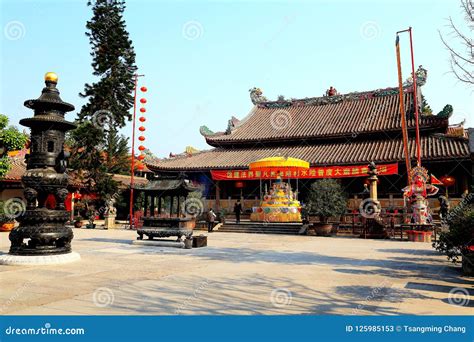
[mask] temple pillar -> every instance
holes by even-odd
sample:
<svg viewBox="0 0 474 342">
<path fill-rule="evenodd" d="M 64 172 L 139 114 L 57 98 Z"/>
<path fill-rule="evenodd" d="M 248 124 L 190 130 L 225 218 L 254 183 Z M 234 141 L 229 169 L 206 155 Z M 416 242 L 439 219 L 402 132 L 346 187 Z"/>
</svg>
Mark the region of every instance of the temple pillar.
<svg viewBox="0 0 474 342">
<path fill-rule="evenodd" d="M 179 217 L 181 211 L 180 208 L 180 197 L 178 194 L 177 199 L 177 217 Z"/>
<path fill-rule="evenodd" d="M 160 217 L 161 213 L 162 203 L 162 199 L 160 195 L 158 198 L 158 217 Z"/>
<path fill-rule="evenodd" d="M 378 178 L 375 174 L 369 177 L 370 187 L 370 197 L 372 200 L 377 201 L 377 184 Z"/>
<path fill-rule="evenodd" d="M 473 186 L 474 186 L 474 128 L 468 128 L 469 146 L 470 153 L 471 165 L 470 185 Z"/>
<path fill-rule="evenodd" d="M 150 216 L 153 217 L 155 216 L 155 196 L 153 195 L 151 195 L 151 199 L 150 212 Z"/>
<path fill-rule="evenodd" d="M 144 214 L 142 214 L 146 217 L 147 216 L 148 202 L 148 196 L 146 192 L 144 192 L 144 204 L 143 208 Z"/>
<path fill-rule="evenodd" d="M 216 211 L 219 211 L 220 207 L 220 182 L 218 181 L 217 180 L 215 184 L 216 190 L 216 199 L 215 201 Z"/>
<path fill-rule="evenodd" d="M 169 214 L 171 218 L 172 216 L 173 210 L 174 196 L 170 196 L 170 210 Z"/>
</svg>

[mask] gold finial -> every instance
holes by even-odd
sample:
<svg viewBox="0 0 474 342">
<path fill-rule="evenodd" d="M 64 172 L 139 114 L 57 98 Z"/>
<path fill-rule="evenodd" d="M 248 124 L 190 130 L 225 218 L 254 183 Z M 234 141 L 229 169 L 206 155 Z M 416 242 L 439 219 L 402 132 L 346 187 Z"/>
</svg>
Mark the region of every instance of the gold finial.
<svg viewBox="0 0 474 342">
<path fill-rule="evenodd" d="M 47 72 L 45 75 L 45 81 L 54 82 L 52 83 L 57 83 L 58 81 L 58 75 L 56 73 L 52 72 Z"/>
</svg>

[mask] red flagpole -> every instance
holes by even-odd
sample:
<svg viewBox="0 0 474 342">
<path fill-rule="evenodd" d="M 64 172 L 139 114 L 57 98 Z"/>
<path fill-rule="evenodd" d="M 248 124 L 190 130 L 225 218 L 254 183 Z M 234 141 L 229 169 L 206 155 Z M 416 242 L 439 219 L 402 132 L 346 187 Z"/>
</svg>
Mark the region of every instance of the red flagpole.
<svg viewBox="0 0 474 342">
<path fill-rule="evenodd" d="M 409 150 L 408 149 L 408 135 L 406 121 L 406 114 L 404 104 L 404 96 L 402 76 L 401 63 L 398 32 L 397 31 L 396 42 L 396 50 L 397 66 L 399 86 L 399 107 L 401 120 L 403 143 L 407 173 L 408 175 L 410 172 L 411 166 Z"/>
<path fill-rule="evenodd" d="M 129 221 L 130 225 L 130 229 L 134 229 L 133 220 L 133 206 L 134 184 L 135 158 L 135 138 L 136 116 L 137 93 L 138 83 L 138 78 L 146 75 L 140 75 L 136 73 L 134 76 L 134 104 L 133 108 L 132 129 L 132 135 L 131 158 L 131 168 L 130 191 L 130 209 L 129 213 L 130 219 Z"/>
<path fill-rule="evenodd" d="M 413 40 L 412 37 L 412 29 L 413 28 L 409 27 L 410 42 L 411 56 L 412 69 L 413 87 L 413 92 L 415 111 L 416 133 L 417 160 L 417 166 L 421 166 L 421 149 L 420 143 L 419 120 L 419 114 L 417 100 L 417 84 L 415 71 L 414 60 Z"/>
<path fill-rule="evenodd" d="M 129 214 L 130 222 L 129 220 L 130 225 L 130 229 L 134 229 L 133 222 L 133 205 L 134 183 L 134 179 L 135 159 L 134 152 L 135 145 L 134 147 L 135 141 L 135 130 L 136 108 L 137 87 L 138 79 L 138 74 L 135 74 L 134 81 L 134 105 L 133 109 L 132 130 L 132 136 L 131 159 L 131 168 L 130 191 L 130 210 Z"/>
</svg>

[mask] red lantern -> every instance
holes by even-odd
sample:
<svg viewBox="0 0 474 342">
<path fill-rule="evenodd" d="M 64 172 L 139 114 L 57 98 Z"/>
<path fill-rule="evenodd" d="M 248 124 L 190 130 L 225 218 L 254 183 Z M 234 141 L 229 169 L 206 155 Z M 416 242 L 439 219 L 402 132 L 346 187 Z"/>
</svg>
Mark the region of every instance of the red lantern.
<svg viewBox="0 0 474 342">
<path fill-rule="evenodd" d="M 446 175 L 440 178 L 441 182 L 447 187 L 453 186 L 455 183 L 455 178 L 451 176 Z"/>
<path fill-rule="evenodd" d="M 143 92 L 146 92 L 147 90 L 148 89 L 144 86 L 143 86 L 139 89 Z"/>
<path fill-rule="evenodd" d="M 142 154 L 138 156 L 137 159 L 141 160 L 141 161 L 145 159 L 145 155 Z"/>
<path fill-rule="evenodd" d="M 138 170 L 144 170 L 144 165 L 143 164 L 139 164 L 137 167 Z"/>
<path fill-rule="evenodd" d="M 143 132 L 147 129 L 143 126 L 140 126 L 139 129 L 139 130 Z"/>
<path fill-rule="evenodd" d="M 146 102 L 148 101 L 144 98 L 141 98 L 140 101 L 142 104 L 148 103 Z"/>
<path fill-rule="evenodd" d="M 145 146 L 141 145 L 137 148 L 141 151 L 145 150 Z"/>
<path fill-rule="evenodd" d="M 141 141 L 145 141 L 145 137 L 143 136 L 139 136 L 138 140 L 139 139 Z"/>
<path fill-rule="evenodd" d="M 144 117 L 140 117 L 139 120 L 141 122 L 145 122 L 146 120 L 146 118 Z"/>
<path fill-rule="evenodd" d="M 235 187 L 238 188 L 243 188 L 244 186 L 244 182 L 240 181 L 236 181 L 238 182 L 235 182 Z"/>
<path fill-rule="evenodd" d="M 145 113 L 146 112 L 146 108 L 142 108 L 144 107 L 140 108 L 140 112 L 143 113 Z"/>
</svg>

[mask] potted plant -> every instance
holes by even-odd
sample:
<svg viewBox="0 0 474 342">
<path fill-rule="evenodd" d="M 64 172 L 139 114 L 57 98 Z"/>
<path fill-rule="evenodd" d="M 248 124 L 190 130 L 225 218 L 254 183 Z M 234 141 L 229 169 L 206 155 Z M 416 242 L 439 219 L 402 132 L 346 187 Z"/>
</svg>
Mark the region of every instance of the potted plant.
<svg viewBox="0 0 474 342">
<path fill-rule="evenodd" d="M 74 218 L 74 227 L 77 228 L 81 228 L 82 226 L 82 222 L 83 218 L 81 216 L 77 216 L 75 217 Z"/>
<path fill-rule="evenodd" d="M 221 208 L 217 214 L 217 221 L 221 222 L 223 225 L 225 222 L 225 218 L 227 214 L 227 210 L 223 208 L 222 209 Z"/>
<path fill-rule="evenodd" d="M 462 203 L 457 207 L 461 207 L 461 210 L 452 210 L 447 216 L 447 223 L 449 226 L 449 230 L 440 233 L 439 240 L 432 244 L 437 250 L 447 255 L 448 259 L 454 263 L 458 263 L 461 256 L 462 262 L 462 270 L 465 275 L 474 275 L 474 205 L 472 204 L 462 207 Z"/>
<path fill-rule="evenodd" d="M 13 218 L 8 216 L 5 212 L 4 209 L 4 202 L 2 201 L 0 201 L 0 231 L 10 231 L 14 228 L 15 222 Z"/>
<path fill-rule="evenodd" d="M 87 212 L 88 222 L 89 222 L 86 226 L 86 228 L 90 229 L 94 229 L 96 226 L 96 224 L 94 223 L 96 215 L 96 213 L 93 207 L 91 206 L 87 207 L 89 208 Z"/>
<path fill-rule="evenodd" d="M 319 216 L 319 221 L 313 224 L 317 235 L 322 236 L 330 236 L 333 230 L 333 224 L 329 223 L 329 218 L 335 216 L 339 216 L 345 213 L 346 209 L 346 199 L 343 191 L 339 183 L 333 179 L 322 179 L 316 181 L 311 185 L 307 200 L 307 208 L 309 215 Z"/>
</svg>

